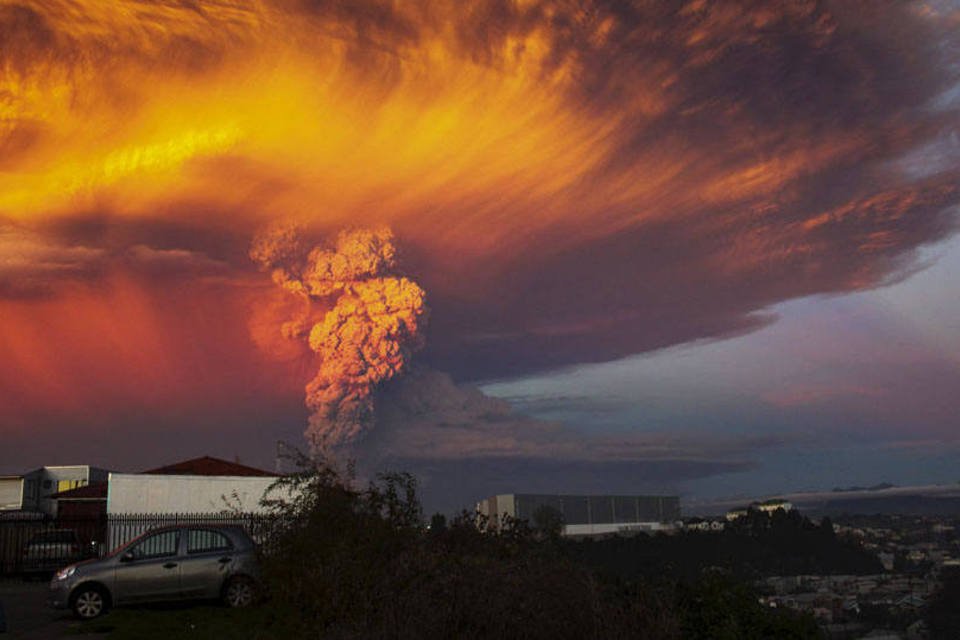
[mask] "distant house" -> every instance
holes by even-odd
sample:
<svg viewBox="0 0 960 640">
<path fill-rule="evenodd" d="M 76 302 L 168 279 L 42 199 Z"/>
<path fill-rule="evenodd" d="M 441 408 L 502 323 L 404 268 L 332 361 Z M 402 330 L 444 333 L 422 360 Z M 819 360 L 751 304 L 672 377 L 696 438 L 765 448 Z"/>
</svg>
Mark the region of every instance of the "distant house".
<svg viewBox="0 0 960 640">
<path fill-rule="evenodd" d="M 208 456 L 204 456 L 148 470 L 140 474 L 110 474 L 119 476 L 142 475 L 217 477 L 258 477 L 275 479 L 274 474 L 260 469 Z M 110 491 L 110 482 L 105 478 L 103 481 L 70 489 L 53 494 L 50 498 L 57 503 L 56 512 L 59 518 L 65 520 L 90 518 L 108 514 L 108 498 Z M 138 508 L 139 513 L 148 512 L 145 502 L 142 508 Z M 0 477 L 0 490 L 4 487 Z"/>
<path fill-rule="evenodd" d="M 724 523 L 722 520 L 712 519 L 708 519 L 695 517 L 689 519 L 684 522 L 684 529 L 691 531 L 720 531 L 724 529 Z"/>
<path fill-rule="evenodd" d="M 740 518 L 746 517 L 748 514 L 747 508 L 737 508 L 726 511 L 725 518 L 728 521 L 734 521 Z"/>
<path fill-rule="evenodd" d="M 204 456 L 132 474 L 114 473 L 92 467 L 47 467 L 19 476 L 0 476 L 0 503 L 12 513 L 28 514 L 42 504 L 46 515 L 55 515 L 63 526 L 81 531 L 83 540 L 118 541 L 117 531 L 107 531 L 106 518 L 108 514 L 125 515 L 213 514 L 230 509 L 251 512 L 259 510 L 259 502 L 268 487 L 277 479 L 276 475 L 264 470 L 208 456 Z M 139 532 L 144 528 L 125 527 L 122 539 L 128 539 L 130 531 Z M 55 489 L 60 489 L 47 495 L 36 493 Z"/>
<path fill-rule="evenodd" d="M 58 502 L 53 496 L 57 493 L 106 481 L 109 471 L 88 465 L 70 465 L 68 466 L 46 466 L 21 475 L 0 476 L 0 511 L 40 512 L 48 516 L 56 516 Z"/>
<path fill-rule="evenodd" d="M 726 512 L 725 517 L 728 522 L 731 522 L 747 516 L 752 511 L 757 511 L 768 514 L 771 514 L 777 511 L 790 511 L 795 508 L 789 501 L 782 499 L 770 499 L 762 502 L 753 502 L 747 507 L 743 507 L 731 509 Z"/>
<path fill-rule="evenodd" d="M 23 476 L 19 475 L 2 475 L 0 478 L 0 511 L 20 511 L 23 507 L 24 487 L 25 481 Z"/>
<path fill-rule="evenodd" d="M 750 507 L 766 513 L 772 513 L 779 510 L 786 511 L 790 511 L 794 508 L 791 502 L 784 499 L 770 499 L 762 502 L 752 504 Z"/>
</svg>

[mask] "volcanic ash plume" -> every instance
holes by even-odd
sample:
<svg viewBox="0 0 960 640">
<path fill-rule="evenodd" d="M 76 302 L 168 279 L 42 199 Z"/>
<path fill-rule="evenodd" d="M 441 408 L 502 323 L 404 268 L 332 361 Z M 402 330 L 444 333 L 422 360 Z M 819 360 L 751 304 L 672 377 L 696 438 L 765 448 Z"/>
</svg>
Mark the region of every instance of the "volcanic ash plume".
<svg viewBox="0 0 960 640">
<path fill-rule="evenodd" d="M 304 297 L 309 306 L 314 301 L 331 305 L 318 323 L 308 310 L 303 316 L 283 325 L 284 335 L 308 340 L 311 349 L 320 356 L 320 366 L 315 377 L 306 387 L 306 402 L 312 413 L 306 435 L 314 449 L 325 449 L 353 443 L 371 426 L 373 414 L 373 393 L 378 384 L 399 374 L 407 367 L 411 354 L 423 346 L 423 332 L 428 313 L 423 289 L 410 279 L 396 275 L 397 259 L 393 233 L 387 228 L 346 230 L 339 233 L 334 249 L 319 247 L 307 252 L 302 243 L 300 228 L 289 225 L 274 225 L 255 238 L 250 251 L 251 258 L 271 273 L 273 280 L 284 289 Z"/>
</svg>

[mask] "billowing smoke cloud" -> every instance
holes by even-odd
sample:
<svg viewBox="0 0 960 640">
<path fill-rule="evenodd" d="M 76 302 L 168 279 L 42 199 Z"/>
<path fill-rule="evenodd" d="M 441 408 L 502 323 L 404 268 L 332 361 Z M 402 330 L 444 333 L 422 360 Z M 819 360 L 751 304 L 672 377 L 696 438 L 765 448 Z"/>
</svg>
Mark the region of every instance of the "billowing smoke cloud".
<svg viewBox="0 0 960 640">
<path fill-rule="evenodd" d="M 0 419 L 32 424 L 35 413 L 76 431 L 78 411 L 126 425 L 148 387 L 155 406 L 175 413 L 217 395 L 228 405 L 262 375 L 264 407 L 296 405 L 303 379 L 318 375 L 310 390 L 319 431 L 337 440 L 369 427 L 370 388 L 395 372 L 419 343 L 423 289 L 430 291 L 431 341 L 416 358 L 463 381 L 505 377 L 587 362 L 608 361 L 673 345 L 748 332 L 771 321 L 770 308 L 786 300 L 872 288 L 910 272 L 918 250 L 955 232 L 960 192 L 959 28 L 956 3 L 767 0 L 653 2 L 578 0 L 389 2 L 384 0 L 139 0 L 132 12 L 95 0 L 17 0 L 0 4 L 0 225 L 17 232 L 0 231 Z M 249 243 L 255 229 L 284 215 L 325 230 L 386 224 L 404 239 L 404 265 L 418 285 L 402 286 L 381 236 L 314 251 L 292 227 L 254 249 L 283 290 L 251 272 Z M 505 418 L 476 440 L 560 453 L 530 437 L 539 427 Z M 270 339 L 250 339 L 243 322 L 211 323 L 206 313 L 271 327 Z M 316 325 L 323 373 L 299 359 Z M 449 450 L 474 450 L 458 432 L 439 425 Z M 193 408 L 170 422 L 200 423 Z M 205 422 L 232 421 L 229 411 Z M 929 366 L 923 380 L 938 383 Z"/>
<path fill-rule="evenodd" d="M 319 370 L 306 387 L 306 403 L 312 412 L 307 433 L 310 444 L 319 450 L 353 443 L 371 426 L 373 419 L 373 393 L 377 385 L 398 375 L 407 367 L 411 354 L 424 346 L 423 331 L 428 315 L 424 291 L 412 280 L 392 274 L 398 265 L 393 233 L 387 228 L 346 230 L 339 233 L 334 248 L 316 247 L 305 255 L 301 228 L 287 224 L 275 224 L 255 237 L 249 256 L 264 268 L 270 270 L 273 280 L 286 290 L 303 297 L 308 305 L 316 302 L 333 304 L 316 323 L 310 308 L 300 317 L 283 325 L 282 332 L 289 338 L 307 338 L 310 347 L 320 358 Z"/>
</svg>

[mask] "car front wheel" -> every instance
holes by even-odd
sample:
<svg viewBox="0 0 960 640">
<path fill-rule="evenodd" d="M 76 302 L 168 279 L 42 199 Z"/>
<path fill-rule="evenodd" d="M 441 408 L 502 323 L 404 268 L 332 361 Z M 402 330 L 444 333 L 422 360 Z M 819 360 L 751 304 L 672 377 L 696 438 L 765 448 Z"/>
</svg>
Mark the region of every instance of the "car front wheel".
<svg viewBox="0 0 960 640">
<path fill-rule="evenodd" d="M 96 587 L 82 587 L 74 597 L 73 604 L 73 611 L 78 618 L 85 619 L 92 619 L 97 617 L 104 613 L 107 609 L 107 600 L 102 590 Z"/>
<path fill-rule="evenodd" d="M 225 587 L 223 599 L 226 605 L 232 608 L 238 608 L 250 606 L 255 602 L 257 594 L 256 585 L 251 579 L 244 577 L 235 577 L 230 580 Z"/>
</svg>

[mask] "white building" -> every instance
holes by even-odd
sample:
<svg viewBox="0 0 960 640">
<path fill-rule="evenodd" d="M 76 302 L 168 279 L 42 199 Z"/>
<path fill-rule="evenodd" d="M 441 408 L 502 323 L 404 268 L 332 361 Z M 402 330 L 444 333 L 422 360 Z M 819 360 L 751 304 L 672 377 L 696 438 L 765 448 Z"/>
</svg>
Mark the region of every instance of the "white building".
<svg viewBox="0 0 960 640">
<path fill-rule="evenodd" d="M 795 509 L 792 503 L 783 499 L 771 499 L 760 502 L 751 503 L 748 507 L 743 507 L 731 509 L 726 512 L 725 517 L 728 522 L 731 522 L 747 516 L 751 510 L 759 511 L 768 514 L 768 515 L 781 510 L 786 512 Z"/>
<path fill-rule="evenodd" d="M 684 529 L 692 531 L 722 531 L 724 528 L 724 523 L 722 520 L 712 519 L 694 518 L 685 522 L 684 523 Z"/>
<path fill-rule="evenodd" d="M 522 494 L 500 494 L 478 502 L 476 509 L 478 513 L 492 520 L 506 516 L 526 521 L 532 525 L 536 524 L 537 512 L 546 508 L 558 513 L 563 523 L 563 535 L 576 536 L 668 530 L 673 529 L 680 516 L 679 498 L 675 496 L 558 495 Z"/>
<path fill-rule="evenodd" d="M 279 477 L 269 472 L 239 464 L 209 457 L 203 457 L 135 474 L 111 473 L 107 482 L 106 511 L 110 521 L 107 541 L 109 549 L 122 544 L 143 532 L 164 516 L 217 517 L 220 521 L 225 515 L 265 513 L 266 509 L 260 502 L 265 498 L 287 497 L 285 490 L 271 489 Z M 142 522 L 135 516 L 143 516 Z"/>
<path fill-rule="evenodd" d="M 772 499 L 750 506 L 752 506 L 761 511 L 769 514 L 779 510 L 790 511 L 794 508 L 791 502 L 783 499 Z"/>
<path fill-rule="evenodd" d="M 50 516 L 56 516 L 57 501 L 51 498 L 54 494 L 98 482 L 106 481 L 109 471 L 88 465 L 69 465 L 67 466 L 46 466 L 21 475 L 0 476 L 0 511 L 17 511 L 40 512 Z"/>
<path fill-rule="evenodd" d="M 154 514 L 217 514 L 234 512 L 249 513 L 262 513 L 264 509 L 260 503 L 278 477 L 131 474 L 111 473 L 108 481 L 107 504 L 107 515 Z"/>
</svg>

